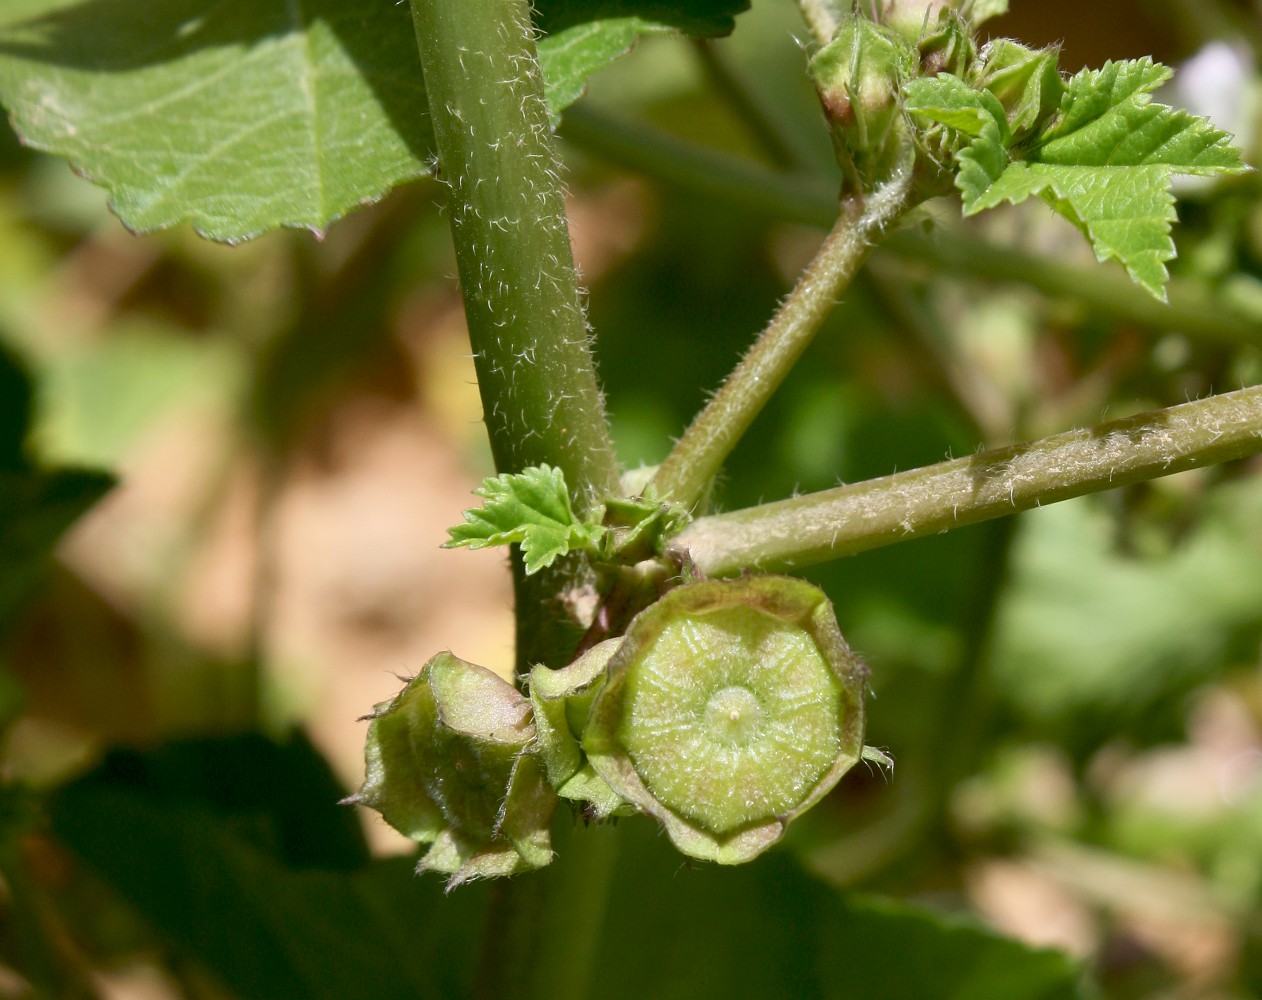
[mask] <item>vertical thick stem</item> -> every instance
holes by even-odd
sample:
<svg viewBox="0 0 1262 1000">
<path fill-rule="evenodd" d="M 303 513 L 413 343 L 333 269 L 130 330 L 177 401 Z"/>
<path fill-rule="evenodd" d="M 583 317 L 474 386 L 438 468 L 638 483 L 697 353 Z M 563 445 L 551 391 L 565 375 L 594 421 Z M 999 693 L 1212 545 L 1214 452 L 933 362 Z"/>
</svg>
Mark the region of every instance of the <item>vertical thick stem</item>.
<svg viewBox="0 0 1262 1000">
<path fill-rule="evenodd" d="M 413 0 L 413 12 L 443 178 L 450 184 L 450 221 L 485 415 L 497 469 L 508 472 L 545 462 L 561 468 L 580 502 L 593 489 L 613 487 L 616 472 L 603 404 L 597 385 L 577 278 L 573 264 L 556 152 L 545 103 L 526 0 Z"/>
<path fill-rule="evenodd" d="M 544 463 L 561 468 L 580 508 L 587 506 L 592 495 L 616 487 L 616 469 L 603 402 L 596 380 L 580 292 L 572 257 L 556 150 L 547 113 L 527 0 L 411 0 L 442 175 L 450 186 L 450 222 L 485 417 L 497 470 L 505 473 Z M 557 572 L 528 578 L 516 571 L 518 663 L 554 662 L 569 651 L 556 648 L 560 606 L 546 599 L 570 587 L 583 568 L 573 563 Z"/>
</svg>

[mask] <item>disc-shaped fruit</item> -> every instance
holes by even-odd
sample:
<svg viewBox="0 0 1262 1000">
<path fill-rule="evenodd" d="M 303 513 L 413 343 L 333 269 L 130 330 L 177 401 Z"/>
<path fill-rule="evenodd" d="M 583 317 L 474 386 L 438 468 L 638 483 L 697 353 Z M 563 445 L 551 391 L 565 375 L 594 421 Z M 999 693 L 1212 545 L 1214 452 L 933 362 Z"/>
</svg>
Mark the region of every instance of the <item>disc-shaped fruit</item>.
<svg viewBox="0 0 1262 1000">
<path fill-rule="evenodd" d="M 677 587 L 635 618 L 608 665 L 608 679 L 593 702 L 582 743 L 592 766 L 618 794 L 660 820 L 680 850 L 692 855 L 727 862 L 746 861 L 780 837 L 787 822 L 823 796 L 861 755 L 863 732 L 862 700 L 867 672 L 842 639 L 826 595 L 805 581 L 781 577 L 752 577 L 731 581 L 712 581 Z"/>
</svg>

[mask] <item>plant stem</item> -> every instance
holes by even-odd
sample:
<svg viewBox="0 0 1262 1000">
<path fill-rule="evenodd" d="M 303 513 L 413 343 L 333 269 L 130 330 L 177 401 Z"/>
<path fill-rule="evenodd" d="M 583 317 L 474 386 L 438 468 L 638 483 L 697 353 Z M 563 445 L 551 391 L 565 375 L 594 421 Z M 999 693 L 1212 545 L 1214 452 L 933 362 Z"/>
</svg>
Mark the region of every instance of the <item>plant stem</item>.
<svg viewBox="0 0 1262 1000">
<path fill-rule="evenodd" d="M 728 454 L 790 371 L 872 249 L 875 237 L 907 209 L 911 172 L 901 172 L 862 200 L 844 201 L 840 217 L 798 283 L 745 357 L 693 422 L 659 468 L 653 481 L 660 497 L 690 506 L 696 503 Z"/>
<path fill-rule="evenodd" d="M 617 472 L 603 399 L 597 384 L 580 291 L 572 257 L 558 161 L 547 112 L 527 0 L 411 0 L 442 177 L 449 183 L 450 222 L 483 408 L 497 471 L 510 472 L 545 463 L 562 469 L 580 511 L 590 505 L 596 495 L 617 489 Z M 564 612 L 554 596 L 584 583 L 586 569 L 574 558 L 546 573 L 526 578 L 514 556 L 518 669 L 540 661 L 560 666 L 567 658 Z"/>
<path fill-rule="evenodd" d="M 1262 386 L 1255 386 L 1177 406 L 939 464 L 766 505 L 697 519 L 674 540 L 675 549 L 687 552 L 700 571 L 719 576 L 754 568 L 765 570 L 798 567 L 986 520 L 1049 503 L 1190 469 L 1262 453 Z"/>
<path fill-rule="evenodd" d="M 1084 267 L 1059 262 L 1012 247 L 999 246 L 967 234 L 960 228 L 943 226 L 927 237 L 905 229 L 882 242 L 881 252 L 946 273 L 1026 285 L 1049 297 L 1076 302 L 1094 313 L 1214 343 L 1260 343 L 1259 318 L 1231 308 L 1202 283 L 1173 279 L 1168 286 L 1169 305 L 1159 302 L 1112 267 Z M 831 225 L 836 215 L 836 196 L 826 183 L 781 174 L 637 123 L 585 108 L 568 109 L 562 134 L 598 155 L 672 185 L 736 206 L 740 211 L 823 228 Z"/>
<path fill-rule="evenodd" d="M 487 426 L 497 471 L 514 471 L 545 462 L 561 468 L 582 507 L 593 492 L 616 487 L 616 470 L 602 397 L 597 385 L 581 297 L 572 258 L 557 156 L 549 124 L 527 0 L 413 0 L 412 5 L 442 176 L 448 182 L 450 221 Z"/>
<path fill-rule="evenodd" d="M 907 232 L 894 234 L 882 248 L 910 262 L 985 280 L 1023 284 L 1049 297 L 1076 302 L 1095 314 L 1141 324 L 1152 329 L 1176 332 L 1198 340 L 1229 345 L 1262 343 L 1262 326 L 1258 319 L 1225 305 L 1215 289 L 1202 282 L 1173 279 L 1167 287 L 1168 303 L 1162 303 L 1111 266 L 1081 267 L 999 245 L 966 234 L 960 228 L 943 228 L 928 238 Z"/>
</svg>

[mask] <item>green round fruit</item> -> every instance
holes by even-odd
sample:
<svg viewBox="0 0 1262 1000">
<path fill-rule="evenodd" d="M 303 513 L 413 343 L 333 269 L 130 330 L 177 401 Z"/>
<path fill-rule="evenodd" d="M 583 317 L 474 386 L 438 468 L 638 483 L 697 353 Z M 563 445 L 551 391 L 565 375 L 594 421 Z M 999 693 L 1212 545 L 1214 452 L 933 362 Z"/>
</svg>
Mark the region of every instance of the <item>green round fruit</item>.
<svg viewBox="0 0 1262 1000">
<path fill-rule="evenodd" d="M 788 822 L 822 797 L 859 758 L 863 743 L 863 704 L 867 671 L 843 640 L 823 591 L 801 580 L 766 576 L 686 585 L 670 592 L 635 618 L 607 667 L 608 679 L 594 699 L 583 736 L 583 748 L 593 768 L 620 796 L 661 821 L 677 847 L 689 855 L 730 863 L 749 860 L 779 838 Z"/>
</svg>

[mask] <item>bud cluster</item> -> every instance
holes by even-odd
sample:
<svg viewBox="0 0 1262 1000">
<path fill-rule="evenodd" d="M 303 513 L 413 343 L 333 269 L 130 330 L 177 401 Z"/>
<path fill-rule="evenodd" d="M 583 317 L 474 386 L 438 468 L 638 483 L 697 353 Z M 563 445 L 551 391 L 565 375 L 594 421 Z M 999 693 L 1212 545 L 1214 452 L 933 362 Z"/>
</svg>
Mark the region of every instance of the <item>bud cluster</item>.
<svg viewBox="0 0 1262 1000">
<path fill-rule="evenodd" d="M 951 188 L 950 159 L 962 148 L 964 136 L 939 121 L 930 122 L 906 113 L 904 98 L 910 82 L 946 74 L 995 103 L 996 113 L 1004 119 L 1016 147 L 1043 128 L 1059 108 L 1064 89 L 1055 49 L 1031 49 L 1007 39 L 996 39 L 979 50 L 975 41 L 975 25 L 1007 7 L 995 0 L 884 0 L 874 17 L 856 11 L 841 15 L 835 36 L 811 58 L 810 72 L 830 127 L 835 151 L 844 173 L 843 194 L 864 194 L 889 179 L 895 171 L 915 162 L 923 196 L 943 193 Z"/>
</svg>

